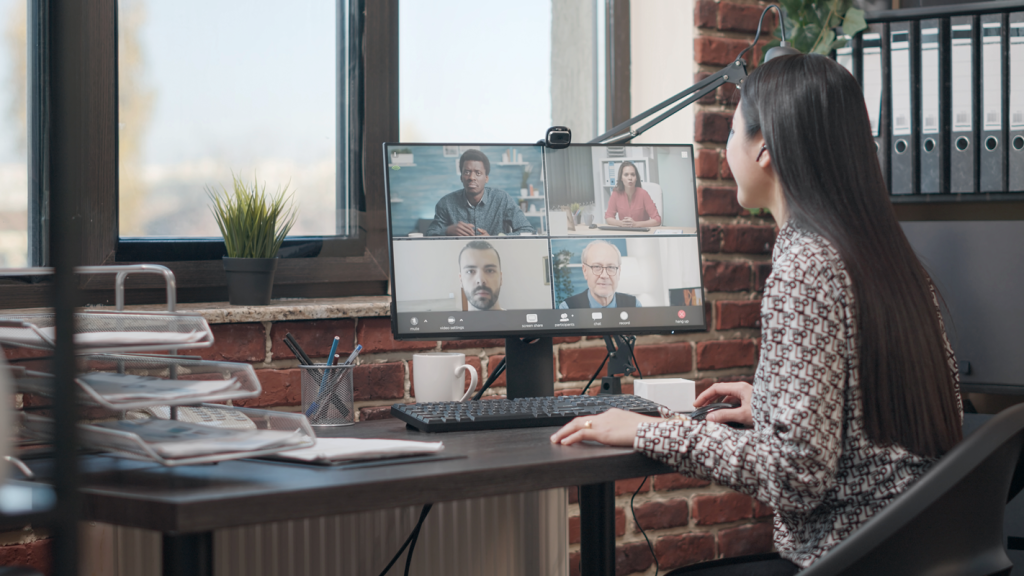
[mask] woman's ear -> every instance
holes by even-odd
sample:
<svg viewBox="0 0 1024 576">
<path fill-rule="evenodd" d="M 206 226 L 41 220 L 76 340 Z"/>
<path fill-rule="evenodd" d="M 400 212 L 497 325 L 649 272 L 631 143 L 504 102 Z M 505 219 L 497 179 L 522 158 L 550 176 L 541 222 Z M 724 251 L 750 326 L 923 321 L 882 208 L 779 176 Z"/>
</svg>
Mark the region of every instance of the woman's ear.
<svg viewBox="0 0 1024 576">
<path fill-rule="evenodd" d="M 761 146 L 756 155 L 755 160 L 762 168 L 768 168 L 771 163 L 771 156 L 766 143 L 762 142 Z"/>
</svg>

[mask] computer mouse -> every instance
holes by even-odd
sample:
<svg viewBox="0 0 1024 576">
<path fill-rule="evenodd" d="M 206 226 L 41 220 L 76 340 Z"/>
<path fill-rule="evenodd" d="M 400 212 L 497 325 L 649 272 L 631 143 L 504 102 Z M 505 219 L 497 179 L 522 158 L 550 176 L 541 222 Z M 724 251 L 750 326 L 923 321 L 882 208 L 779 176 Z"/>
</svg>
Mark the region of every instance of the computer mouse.
<svg viewBox="0 0 1024 576">
<path fill-rule="evenodd" d="M 596 224 L 591 224 L 590 223 L 589 228 L 592 229 L 598 228 L 598 225 Z"/>
<path fill-rule="evenodd" d="M 694 410 L 688 417 L 692 420 L 699 421 L 704 420 L 709 413 L 719 410 L 736 408 L 741 407 L 739 403 L 718 402 L 720 403 L 712 403 L 701 407 Z"/>
</svg>

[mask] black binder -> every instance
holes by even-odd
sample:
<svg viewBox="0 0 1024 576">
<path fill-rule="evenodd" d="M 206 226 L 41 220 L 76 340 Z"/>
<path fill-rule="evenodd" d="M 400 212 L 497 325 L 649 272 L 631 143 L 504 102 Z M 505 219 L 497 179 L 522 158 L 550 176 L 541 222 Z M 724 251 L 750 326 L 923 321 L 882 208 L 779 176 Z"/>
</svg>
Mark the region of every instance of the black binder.
<svg viewBox="0 0 1024 576">
<path fill-rule="evenodd" d="M 1008 189 L 1012 192 L 1024 192 L 1024 12 L 1016 12 L 1009 15 L 1008 69 L 1009 103 L 1008 166 Z"/>
<path fill-rule="evenodd" d="M 948 162 L 947 153 L 947 137 L 943 137 L 946 121 L 942 110 L 948 107 L 948 97 L 943 88 L 947 81 L 948 70 L 942 64 L 945 60 L 945 37 L 949 35 L 943 21 L 936 19 L 920 21 L 920 113 L 917 117 L 920 136 L 919 140 L 920 190 L 924 195 L 948 191 L 948 183 L 945 170 Z"/>
<path fill-rule="evenodd" d="M 912 194 L 915 190 L 915 164 L 917 147 L 914 142 L 915 117 L 913 102 L 913 80 L 914 70 L 912 54 L 916 51 L 912 41 L 912 27 L 910 22 L 894 22 L 889 25 L 889 41 L 890 114 L 891 137 L 890 142 L 890 192 L 894 195 Z"/>
<path fill-rule="evenodd" d="M 977 125 L 975 113 L 978 98 L 976 89 L 978 76 L 975 61 L 975 50 L 977 39 L 976 16 L 959 16 L 950 18 L 951 121 L 950 130 L 950 193 L 973 193 L 977 191 Z"/>
<path fill-rule="evenodd" d="M 887 186 L 889 185 L 889 160 L 887 104 L 888 91 L 883 68 L 883 43 L 889 45 L 885 33 L 888 26 L 884 24 L 871 24 L 862 35 L 861 49 L 862 83 L 866 105 L 877 150 L 880 167 Z"/>
<path fill-rule="evenodd" d="M 980 113 L 979 122 L 980 127 L 979 164 L 979 192 L 1003 192 L 1007 190 L 1007 141 L 1005 64 L 1006 60 L 1006 36 L 1003 32 L 1008 28 L 1007 13 L 981 15 L 980 20 L 981 41 L 980 50 Z"/>
</svg>

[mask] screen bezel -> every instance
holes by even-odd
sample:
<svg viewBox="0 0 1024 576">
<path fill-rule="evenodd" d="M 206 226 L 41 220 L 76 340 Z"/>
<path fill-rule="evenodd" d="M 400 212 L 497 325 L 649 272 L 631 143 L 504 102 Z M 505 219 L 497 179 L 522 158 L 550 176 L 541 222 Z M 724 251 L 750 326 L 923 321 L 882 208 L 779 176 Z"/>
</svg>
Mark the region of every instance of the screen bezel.
<svg viewBox="0 0 1024 576">
<path fill-rule="evenodd" d="M 490 339 L 513 337 L 583 337 L 587 336 L 669 334 L 708 331 L 709 303 L 706 298 L 706 294 L 702 294 L 702 323 L 690 325 L 649 327 L 617 326 L 590 328 L 544 328 L 492 331 L 464 331 L 416 335 L 398 332 L 397 291 L 394 281 L 395 273 L 394 239 L 392 227 L 390 173 L 388 166 L 388 147 L 418 147 L 459 146 L 531 147 L 546 148 L 542 143 L 423 142 L 384 142 L 382 146 L 385 175 L 384 200 L 386 217 L 390 280 L 390 322 L 393 339 L 402 341 L 459 340 Z M 688 148 L 691 172 L 694 180 L 693 202 L 699 262 L 700 290 L 704 291 L 702 234 L 700 213 L 698 209 L 694 149 L 693 144 L 667 144 L 653 143 L 631 144 L 571 143 L 570 147 L 603 147 L 628 146 Z M 545 210 L 550 212 L 546 193 Z M 537 237 L 550 239 L 550 229 L 546 235 Z M 546 170 L 546 165 L 542 165 L 541 170 Z"/>
</svg>

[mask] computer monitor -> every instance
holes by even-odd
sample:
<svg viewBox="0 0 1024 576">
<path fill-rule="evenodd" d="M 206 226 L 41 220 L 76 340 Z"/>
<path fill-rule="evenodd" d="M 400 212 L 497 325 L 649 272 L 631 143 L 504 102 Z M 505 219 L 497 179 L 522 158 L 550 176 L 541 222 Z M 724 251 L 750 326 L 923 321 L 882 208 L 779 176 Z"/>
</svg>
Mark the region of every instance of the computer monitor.
<svg viewBox="0 0 1024 576">
<path fill-rule="evenodd" d="M 552 388 L 551 337 L 663 333 L 706 330 L 692 145 L 577 145 L 555 150 L 534 144 L 437 144 L 385 143 L 386 184 L 392 286 L 391 319 L 394 338 L 432 340 L 506 338 L 508 397 L 549 395 Z M 537 337 L 540 345 L 523 344 Z"/>
</svg>

